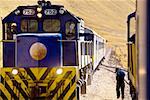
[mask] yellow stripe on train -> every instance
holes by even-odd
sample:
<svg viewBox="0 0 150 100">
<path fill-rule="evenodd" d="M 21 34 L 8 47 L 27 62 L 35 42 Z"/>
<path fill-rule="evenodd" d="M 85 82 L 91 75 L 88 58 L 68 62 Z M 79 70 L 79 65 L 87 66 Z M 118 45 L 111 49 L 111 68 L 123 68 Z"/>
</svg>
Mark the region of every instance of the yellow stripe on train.
<svg viewBox="0 0 150 100">
<path fill-rule="evenodd" d="M 10 99 L 20 100 L 23 99 L 34 99 L 38 98 L 45 99 L 49 99 L 53 100 L 60 99 L 71 99 L 69 100 L 76 99 L 77 97 L 76 90 L 77 84 L 76 86 L 77 78 L 76 73 L 78 73 L 74 67 L 65 67 L 49 68 L 43 67 L 45 68 L 16 68 L 18 69 L 10 68 L 0 68 L 0 98 L 11 100 Z"/>
</svg>

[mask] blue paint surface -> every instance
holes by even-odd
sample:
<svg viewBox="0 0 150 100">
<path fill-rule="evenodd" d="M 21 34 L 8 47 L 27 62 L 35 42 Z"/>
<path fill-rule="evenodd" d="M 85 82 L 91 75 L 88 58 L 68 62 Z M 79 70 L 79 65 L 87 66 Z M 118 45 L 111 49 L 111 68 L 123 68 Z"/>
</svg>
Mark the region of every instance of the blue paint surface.
<svg viewBox="0 0 150 100">
<path fill-rule="evenodd" d="M 47 34 L 49 35 L 44 34 L 46 35 L 39 34 L 41 35 L 37 34 L 39 35 L 33 34 L 35 35 L 26 35 L 18 36 L 17 39 L 17 66 L 20 67 L 56 67 L 61 66 L 61 51 L 62 45 L 60 41 L 57 40 L 61 40 L 61 38 L 62 38 L 60 34 L 53 35 Z M 45 45 L 47 49 L 47 54 L 45 58 L 41 60 L 38 61 L 33 59 L 30 55 L 29 51 L 32 44 L 38 42 L 39 42 Z"/>
<path fill-rule="evenodd" d="M 66 66 L 77 66 L 77 61 L 76 57 L 77 53 L 76 55 L 77 52 L 75 42 L 64 42 L 63 45 L 63 65 Z"/>
<path fill-rule="evenodd" d="M 4 42 L 3 45 L 3 67 L 14 67 L 15 65 L 15 43 L 13 42 Z"/>
</svg>

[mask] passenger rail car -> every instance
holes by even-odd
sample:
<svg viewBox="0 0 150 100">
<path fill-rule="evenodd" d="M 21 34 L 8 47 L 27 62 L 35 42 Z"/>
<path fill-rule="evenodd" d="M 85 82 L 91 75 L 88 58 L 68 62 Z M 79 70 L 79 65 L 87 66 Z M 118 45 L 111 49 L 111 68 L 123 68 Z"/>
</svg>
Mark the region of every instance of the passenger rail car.
<svg viewBox="0 0 150 100">
<path fill-rule="evenodd" d="M 105 55 L 105 50 L 106 52 L 105 48 L 106 49 L 105 45 L 106 41 L 104 38 L 99 35 L 94 31 L 91 29 L 86 27 L 85 29 L 85 33 L 83 33 L 87 35 L 85 38 L 87 39 L 85 40 L 92 41 L 92 45 L 93 51 L 92 49 L 93 53 L 92 51 L 93 65 L 93 69 L 96 70 L 100 62 L 101 60 L 102 62 L 102 59 L 106 58 L 104 57 Z"/>
<path fill-rule="evenodd" d="M 74 15 L 67 10 L 61 5 L 53 5 L 48 1 L 41 0 L 43 1 L 38 1 L 38 5 L 28 6 L 20 6 L 18 7 L 2 20 L 3 32 L 3 68 L 0 69 L 0 99 L 13 99 L 17 100 L 20 99 L 50 99 L 54 100 L 59 99 L 70 100 L 75 99 L 79 99 L 79 90 L 82 93 L 86 93 L 86 85 L 91 84 L 91 80 L 93 72 L 97 67 L 100 61 L 104 58 L 105 52 L 105 39 L 96 34 L 93 30 L 84 27 L 84 20 Z"/>
</svg>

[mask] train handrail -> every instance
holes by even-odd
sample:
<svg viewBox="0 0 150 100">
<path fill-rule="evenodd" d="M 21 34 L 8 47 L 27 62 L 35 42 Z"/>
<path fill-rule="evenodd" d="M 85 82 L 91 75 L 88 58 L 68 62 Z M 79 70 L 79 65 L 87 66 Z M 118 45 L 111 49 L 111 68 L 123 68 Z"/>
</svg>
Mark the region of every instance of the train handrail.
<svg viewBox="0 0 150 100">
<path fill-rule="evenodd" d="M 16 42 L 16 40 L 0 40 L 0 42 Z"/>
</svg>

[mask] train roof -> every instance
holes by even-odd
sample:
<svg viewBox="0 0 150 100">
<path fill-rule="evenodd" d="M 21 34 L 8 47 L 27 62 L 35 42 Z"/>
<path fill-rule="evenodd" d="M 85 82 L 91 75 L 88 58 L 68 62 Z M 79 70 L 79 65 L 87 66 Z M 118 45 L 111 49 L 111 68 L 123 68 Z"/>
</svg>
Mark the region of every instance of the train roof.
<svg viewBox="0 0 150 100">
<path fill-rule="evenodd" d="M 95 31 L 88 27 L 83 28 L 85 29 L 85 33 L 93 34 L 103 39 L 104 41 L 105 39 L 104 38 L 95 32 Z"/>
<path fill-rule="evenodd" d="M 60 10 L 64 11 L 64 14 L 67 14 L 73 17 L 74 17 L 75 20 L 79 22 L 81 22 L 82 19 L 83 21 L 83 19 L 77 16 L 76 16 L 70 12 L 66 9 L 65 9 L 63 5 L 53 5 L 49 2 L 51 1 L 47 1 L 41 0 L 43 1 L 38 1 L 38 5 L 31 5 L 23 6 L 19 6 L 13 11 L 3 19 L 3 22 L 8 22 L 12 20 L 15 16 L 17 16 L 22 15 L 20 16 L 24 15 L 24 13 L 25 10 L 28 10 L 28 12 L 25 13 L 26 15 L 25 16 L 26 16 L 28 15 L 26 14 L 31 14 L 32 15 L 31 11 L 35 12 L 33 13 L 35 14 L 39 13 L 36 11 L 38 7 L 41 7 L 43 11 L 42 12 L 44 15 L 45 13 L 45 16 L 51 15 L 53 14 L 51 13 L 56 14 L 56 12 L 53 11 L 56 11 L 57 10 L 57 14 L 59 15 L 61 13 Z M 46 14 L 46 10 L 49 11 L 47 10 L 52 9 L 53 12 L 50 13 L 51 12 L 47 12 Z M 63 15 L 62 13 L 61 15 Z M 30 10 L 30 13 L 29 11 Z"/>
</svg>

